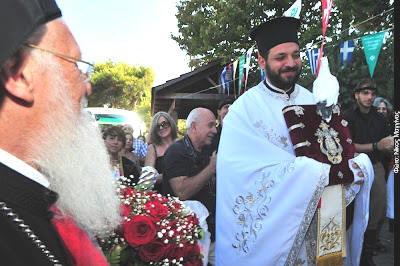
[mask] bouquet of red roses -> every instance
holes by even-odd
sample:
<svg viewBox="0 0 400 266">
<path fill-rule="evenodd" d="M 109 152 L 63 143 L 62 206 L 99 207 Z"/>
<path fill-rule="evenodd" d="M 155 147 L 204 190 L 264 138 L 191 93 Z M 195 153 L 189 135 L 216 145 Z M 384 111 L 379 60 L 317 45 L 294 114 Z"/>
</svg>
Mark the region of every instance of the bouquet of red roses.
<svg viewBox="0 0 400 266">
<path fill-rule="evenodd" d="M 180 201 L 176 198 L 172 197 L 166 197 L 153 192 L 143 192 L 134 190 L 128 186 L 121 189 L 123 222 L 120 229 L 107 238 L 99 241 L 105 255 L 111 265 L 183 265 L 181 266 L 203 265 L 199 246 L 197 241 L 203 237 L 204 233 L 195 214 Z"/>
</svg>

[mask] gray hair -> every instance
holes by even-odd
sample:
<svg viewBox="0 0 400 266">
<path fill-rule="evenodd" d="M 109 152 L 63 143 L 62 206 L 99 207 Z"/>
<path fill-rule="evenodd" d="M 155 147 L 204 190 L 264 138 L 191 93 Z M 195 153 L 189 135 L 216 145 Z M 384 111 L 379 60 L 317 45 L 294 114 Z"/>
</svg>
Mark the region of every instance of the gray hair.
<svg viewBox="0 0 400 266">
<path fill-rule="evenodd" d="M 379 104 L 382 103 L 382 102 L 386 104 L 386 106 L 388 114 L 390 114 L 392 112 L 393 108 L 392 104 L 386 99 L 382 97 L 377 97 L 374 101 L 373 105 L 374 107 L 378 107 Z"/>
<path fill-rule="evenodd" d="M 194 122 L 198 123 L 200 120 L 200 110 L 203 108 L 194 108 L 189 114 L 186 121 L 186 129 L 188 133 L 190 129 L 190 127 L 192 122 Z"/>
<path fill-rule="evenodd" d="M 171 136 L 174 141 L 177 137 L 177 126 L 174 119 L 167 113 L 162 111 L 158 111 L 154 116 L 151 122 L 150 131 L 150 142 L 158 145 L 162 144 L 162 142 L 161 137 L 157 134 L 158 128 L 157 123 L 159 118 L 162 116 L 167 120 L 170 125 L 171 129 Z"/>
</svg>

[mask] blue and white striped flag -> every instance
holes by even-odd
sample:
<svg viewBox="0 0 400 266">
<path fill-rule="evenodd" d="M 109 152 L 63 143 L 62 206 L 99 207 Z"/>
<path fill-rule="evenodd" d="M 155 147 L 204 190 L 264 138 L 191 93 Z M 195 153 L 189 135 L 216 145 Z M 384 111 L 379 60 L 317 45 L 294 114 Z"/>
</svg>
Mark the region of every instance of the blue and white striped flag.
<svg viewBox="0 0 400 266">
<path fill-rule="evenodd" d="M 229 96 L 229 86 L 230 80 L 228 76 L 227 77 L 228 66 L 225 66 L 220 76 L 220 83 L 223 89 L 223 93 L 226 94 L 226 92 Z"/>
<path fill-rule="evenodd" d="M 259 67 L 260 71 L 261 81 L 264 81 L 265 79 L 265 73 L 264 69 L 260 68 Z"/>
<path fill-rule="evenodd" d="M 309 50 L 307 50 L 307 55 L 310 65 L 311 72 L 315 75 L 316 73 L 318 61 L 320 50 L 318 47 L 317 49 Z"/>
<path fill-rule="evenodd" d="M 351 58 L 354 50 L 354 40 L 349 40 L 342 43 L 340 43 L 340 64 L 342 67 L 343 68 L 350 63 Z"/>
</svg>

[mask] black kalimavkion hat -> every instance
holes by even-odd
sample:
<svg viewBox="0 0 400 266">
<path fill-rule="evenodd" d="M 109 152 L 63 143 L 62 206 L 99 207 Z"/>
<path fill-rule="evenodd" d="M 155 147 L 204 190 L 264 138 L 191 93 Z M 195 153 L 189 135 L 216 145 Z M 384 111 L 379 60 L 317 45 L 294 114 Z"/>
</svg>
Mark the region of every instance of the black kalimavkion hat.
<svg viewBox="0 0 400 266">
<path fill-rule="evenodd" d="M 3 67 L 6 62 L 19 48 L 23 42 L 27 40 L 30 36 L 39 26 L 48 22 L 61 16 L 61 12 L 56 3 L 55 0 L 0 0 L 0 34 L 1 38 L 0 45 L 0 68 Z"/>
<path fill-rule="evenodd" d="M 300 23 L 299 19 L 291 17 L 281 17 L 277 18 L 274 18 L 267 21 L 254 28 L 250 35 L 251 38 L 256 41 L 261 57 L 272 48 L 277 45 L 284 43 L 290 42 L 294 42 L 298 44 L 298 40 L 297 33 Z"/>
</svg>

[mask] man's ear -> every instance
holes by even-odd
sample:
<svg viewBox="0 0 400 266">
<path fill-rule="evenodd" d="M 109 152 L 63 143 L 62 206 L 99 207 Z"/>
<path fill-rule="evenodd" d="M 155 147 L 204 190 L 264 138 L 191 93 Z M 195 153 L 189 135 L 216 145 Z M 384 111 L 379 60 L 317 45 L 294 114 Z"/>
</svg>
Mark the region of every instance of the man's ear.
<svg viewBox="0 0 400 266">
<path fill-rule="evenodd" d="M 191 128 L 195 129 L 196 128 L 196 124 L 193 120 L 190 125 L 190 129 Z"/>
<path fill-rule="evenodd" d="M 265 68 L 266 61 L 262 56 L 258 54 L 258 63 L 260 67 L 260 68 L 264 70 Z"/>
<path fill-rule="evenodd" d="M 0 72 L 0 79 L 4 87 L 8 94 L 17 99 L 24 102 L 29 104 L 33 103 L 34 98 L 33 95 L 33 87 L 32 80 L 30 70 L 26 67 L 26 63 L 22 63 L 20 67 L 15 71 L 11 71 L 14 64 L 14 60 L 9 60 L 5 67 Z"/>
</svg>

